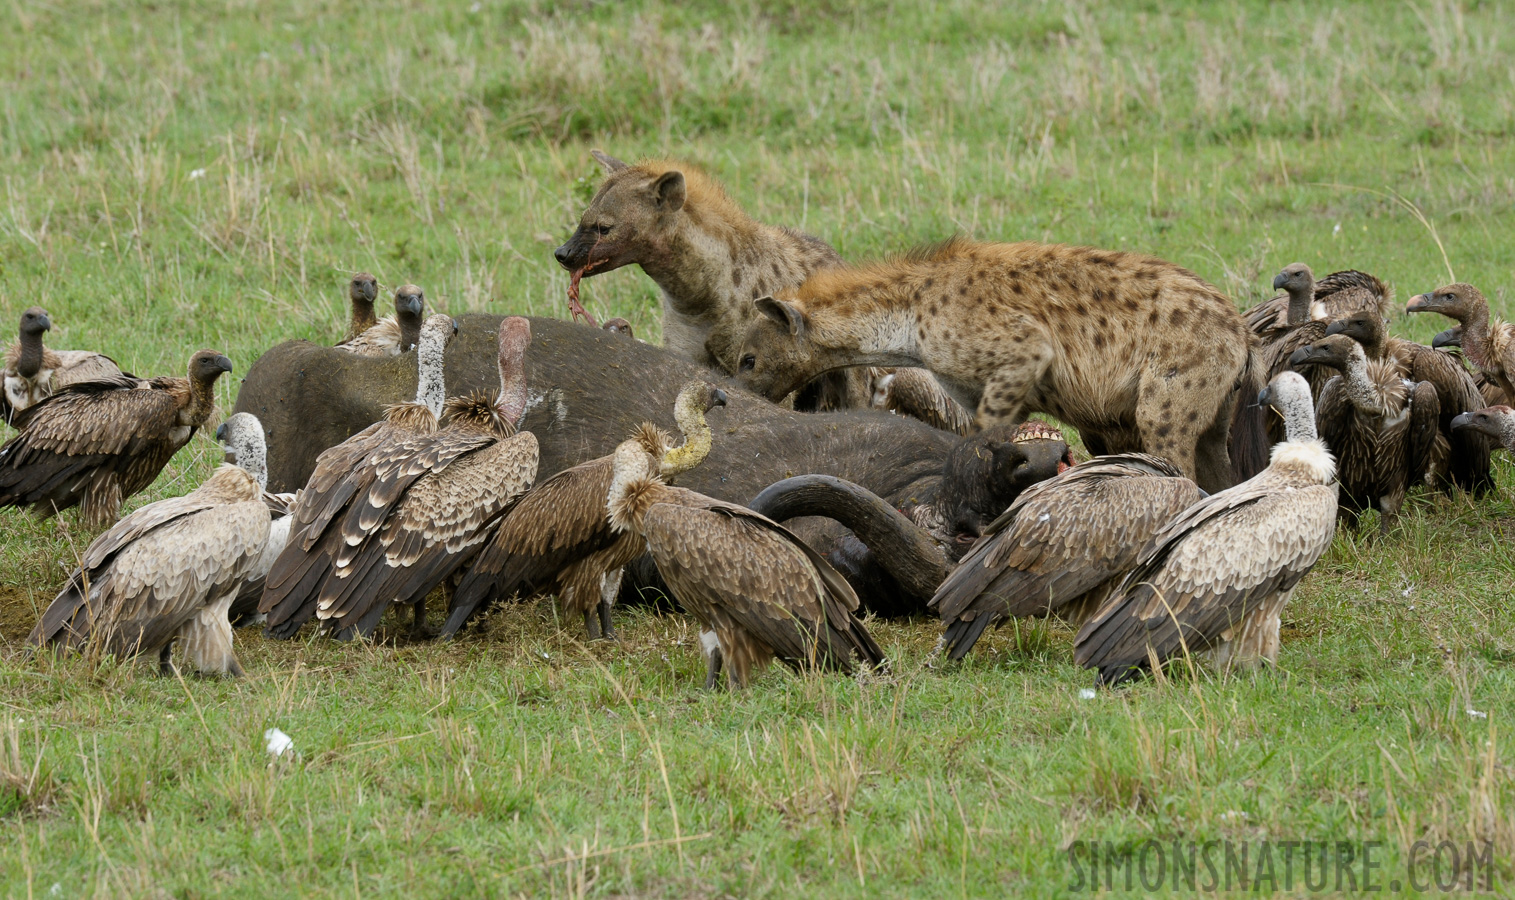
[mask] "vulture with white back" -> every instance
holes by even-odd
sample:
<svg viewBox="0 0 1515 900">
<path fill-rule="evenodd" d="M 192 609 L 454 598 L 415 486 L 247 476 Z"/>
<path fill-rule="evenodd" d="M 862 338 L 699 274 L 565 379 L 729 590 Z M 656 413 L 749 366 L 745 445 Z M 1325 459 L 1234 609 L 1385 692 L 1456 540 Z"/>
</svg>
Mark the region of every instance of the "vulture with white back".
<svg viewBox="0 0 1515 900">
<path fill-rule="evenodd" d="M 955 661 L 966 655 L 989 625 L 999 626 L 1011 618 L 1058 614 L 1076 627 L 1083 624 L 1132 566 L 1152 535 L 1206 494 L 1173 465 L 1160 457 L 1134 453 L 1096 457 L 1026 489 L 1005 512 L 985 529 L 983 536 L 942 583 L 929 605 L 938 612 L 945 627 L 941 645 Z"/>
<path fill-rule="evenodd" d="M 100 527 L 114 522 L 125 499 L 147 488 L 177 451 L 186 444 L 214 410 L 214 381 L 233 367 L 230 359 L 214 350 L 200 350 L 190 358 L 186 378 L 160 377 L 144 381 L 126 376 L 77 384 L 16 415 L 16 425 L 22 431 L 0 448 L 0 506 L 25 506 L 44 517 L 79 504 L 87 527 Z"/>
<path fill-rule="evenodd" d="M 614 454 L 567 468 L 529 489 L 501 520 L 456 587 L 442 636 L 450 636 L 491 605 L 517 594 L 555 593 L 566 619 L 582 618 L 589 639 L 613 638 L 610 611 L 619 592 L 622 568 L 645 552 L 645 544 L 632 532 L 612 530 L 607 519 L 606 504 L 614 476 Z M 670 436 L 650 423 L 644 423 L 633 437 L 662 477 L 671 478 L 703 461 L 712 446 L 712 433 L 705 419 L 706 411 L 726 404 L 726 393 L 705 382 L 690 382 L 678 393 L 673 414 L 685 441 L 675 449 Z"/>
<path fill-rule="evenodd" d="M 1143 669 L 1186 653 L 1210 652 L 1221 671 L 1276 662 L 1279 648 L 1280 613 L 1298 584 L 1330 545 L 1338 518 L 1334 460 L 1316 434 L 1313 405 L 1307 384 L 1300 374 L 1286 371 L 1273 379 L 1258 401 L 1283 414 L 1288 440 L 1273 447 L 1269 466 L 1251 479 L 1205 498 L 1183 511 L 1153 537 L 1109 600 L 1081 627 L 1075 639 L 1075 662 L 1099 671 L 1099 682 L 1114 685 L 1134 677 Z"/>
<path fill-rule="evenodd" d="M 225 462 L 235 465 L 252 475 L 262 490 L 262 498 L 269 511 L 271 519 L 268 539 L 256 563 L 246 575 L 228 611 L 228 617 L 235 628 L 258 624 L 264 619 L 256 612 L 264 589 L 266 576 L 287 542 L 291 523 L 290 511 L 296 500 L 296 493 L 271 493 L 267 491 L 267 455 L 265 435 L 260 421 L 251 413 L 241 412 L 230 417 L 217 428 L 216 439 L 225 452 Z"/>
<path fill-rule="evenodd" d="M 157 501 L 136 510 L 95 539 L 83 553 L 82 564 L 44 614 L 27 641 L 32 647 L 99 645 L 103 651 L 120 657 L 157 652 L 162 673 L 174 674 L 171 658 L 174 641 L 183 639 L 186 656 L 200 672 L 242 675 L 243 671 L 234 654 L 228 610 L 240 586 L 258 561 L 268 541 L 270 517 L 261 486 L 250 473 L 234 465 L 222 465 L 196 490 L 184 496 Z"/>
<path fill-rule="evenodd" d="M 1505 398 L 1515 398 L 1515 323 L 1506 323 L 1491 314 L 1487 300 L 1477 288 L 1467 283 L 1455 283 L 1412 297 L 1407 306 L 1407 312 L 1434 312 L 1456 320 L 1461 326 L 1460 345 L 1466 358 L 1504 393 Z"/>
<path fill-rule="evenodd" d="M 640 536 L 674 597 L 702 625 L 701 645 L 708 662 L 706 688 L 715 689 L 720 672 L 727 666 L 728 679 L 741 688 L 775 656 L 795 670 L 821 669 L 851 673 L 858 663 L 877 668 L 884 663 L 882 651 L 855 615 L 859 600 L 848 583 L 822 557 L 786 528 L 744 507 L 663 483 L 641 444 L 634 440 L 622 443 L 614 452 L 614 478 L 607 503 L 612 529 Z"/>
<path fill-rule="evenodd" d="M 504 319 L 498 337 L 499 392 L 447 399 L 437 432 L 402 439 L 392 447 L 371 455 L 357 472 L 368 480 L 333 525 L 341 538 L 330 554 L 328 571 L 305 591 L 301 604 L 340 640 L 371 635 L 385 611 L 395 603 L 413 606 L 412 637 L 425 636 L 425 595 L 470 559 L 499 517 L 534 480 L 539 453 L 535 435 L 514 428 L 526 409 L 524 355 L 530 340 L 530 325 L 522 316 Z"/>
<path fill-rule="evenodd" d="M 1342 373 L 1328 380 L 1315 406 L 1318 435 L 1335 457 L 1340 488 L 1339 513 L 1354 528 L 1362 510 L 1378 510 L 1380 532 L 1388 532 L 1410 487 L 1424 482 L 1428 473 L 1439 466 L 1444 468 L 1447 445 L 1437 430 L 1442 408 L 1434 385 L 1405 380 L 1392 359 L 1369 361 L 1363 347 L 1347 335 L 1337 333 L 1294 351 L 1291 363 L 1327 368 Z"/>
<path fill-rule="evenodd" d="M 380 320 L 359 334 L 336 345 L 338 349 L 364 356 L 396 356 L 414 349 L 419 342 L 419 333 L 423 323 L 424 297 L 422 290 L 417 285 L 407 284 L 397 288 L 394 295 L 395 314 Z"/>
<path fill-rule="evenodd" d="M 437 430 L 445 398 L 445 350 L 459 328 L 451 317 L 439 314 L 428 317 L 418 337 L 416 401 L 390 405 L 381 420 L 321 453 L 312 472 L 290 511 L 290 538 L 268 574 L 256 612 L 266 617 L 270 636 L 291 638 L 315 611 L 307 601 L 318 583 L 330 574 L 332 558 L 343 538 L 333 523 L 344 514 L 353 498 L 367 489 L 379 466 L 411 436 L 432 434 Z"/>
<path fill-rule="evenodd" d="M 73 384 L 123 376 L 123 372 L 115 361 L 106 355 L 91 351 L 57 351 L 44 346 L 43 335 L 51 329 L 51 318 L 43 308 L 34 306 L 24 311 L 21 317 L 18 341 L 6 354 L 3 372 L 3 392 L 0 396 L 0 415 L 7 424 L 12 423 L 15 415 Z"/>
</svg>

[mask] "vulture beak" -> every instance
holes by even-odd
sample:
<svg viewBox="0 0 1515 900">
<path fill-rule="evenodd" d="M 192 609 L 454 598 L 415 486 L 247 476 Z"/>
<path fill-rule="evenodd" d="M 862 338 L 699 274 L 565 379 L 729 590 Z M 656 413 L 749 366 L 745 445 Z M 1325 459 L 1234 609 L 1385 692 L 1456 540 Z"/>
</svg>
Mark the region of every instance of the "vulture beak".
<svg viewBox="0 0 1515 900">
<path fill-rule="evenodd" d="M 1295 350 L 1291 355 L 1289 359 L 1289 365 L 1292 367 L 1307 363 L 1311 361 L 1313 346 L 1306 346 Z M 1260 393 L 1259 398 L 1259 402 L 1265 402 L 1262 397 Z"/>
<path fill-rule="evenodd" d="M 226 439 L 227 428 L 227 424 L 223 422 L 223 423 L 219 425 L 215 433 L 215 437 L 218 443 L 224 443 Z"/>
<path fill-rule="evenodd" d="M 416 316 L 420 316 L 424 308 L 424 303 L 421 297 L 413 294 L 406 296 L 397 304 L 407 312 Z"/>
<path fill-rule="evenodd" d="M 1283 290 L 1287 282 L 1287 276 L 1281 272 L 1275 276 L 1272 282 L 1272 287 L 1276 290 Z"/>
<path fill-rule="evenodd" d="M 454 337 L 458 334 L 460 326 L 456 319 L 452 319 L 451 321 L 452 333 Z"/>
<path fill-rule="evenodd" d="M 215 364 L 221 371 L 229 373 L 233 371 L 233 364 L 229 357 L 222 355 L 218 355 L 215 359 Z"/>
<path fill-rule="evenodd" d="M 728 400 L 728 396 L 724 390 L 717 388 L 712 392 L 710 400 L 711 407 L 723 407 L 727 405 Z"/>
<path fill-rule="evenodd" d="M 1430 293 L 1422 293 L 1411 297 L 1406 306 L 1406 312 L 1409 313 L 1427 310 L 1431 299 Z"/>
<path fill-rule="evenodd" d="M 1327 327 L 1324 335 L 1329 336 L 1344 333 L 1347 328 L 1346 320 L 1337 320 L 1331 322 Z"/>
<path fill-rule="evenodd" d="M 1447 329 L 1437 334 L 1433 339 L 1431 345 L 1435 349 L 1439 349 L 1445 347 L 1461 347 L 1461 336 L 1457 333 L 1455 329 Z"/>
<path fill-rule="evenodd" d="M 1454 418 L 1450 424 L 1450 428 L 1455 431 L 1472 426 L 1474 416 L 1474 412 L 1464 412 Z"/>
<path fill-rule="evenodd" d="M 1258 393 L 1256 406 L 1269 406 L 1271 398 L 1271 387 L 1265 387 Z M 1296 355 L 1302 351 L 1296 351 Z M 1291 365 L 1293 361 L 1291 357 Z"/>
<path fill-rule="evenodd" d="M 51 327 L 50 317 L 45 313 L 40 316 L 38 320 L 41 330 L 46 331 L 50 331 Z"/>
</svg>

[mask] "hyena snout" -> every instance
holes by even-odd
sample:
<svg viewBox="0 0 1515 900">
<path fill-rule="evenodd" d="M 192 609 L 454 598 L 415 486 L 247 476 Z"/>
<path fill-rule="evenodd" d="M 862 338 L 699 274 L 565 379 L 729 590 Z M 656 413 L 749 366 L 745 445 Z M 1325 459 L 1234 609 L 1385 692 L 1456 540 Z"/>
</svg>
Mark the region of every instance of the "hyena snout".
<svg viewBox="0 0 1515 900">
<path fill-rule="evenodd" d="M 582 231 L 577 231 L 570 239 L 554 251 L 554 258 L 562 267 L 571 271 L 582 267 L 588 263 L 589 243 L 583 239 Z"/>
</svg>

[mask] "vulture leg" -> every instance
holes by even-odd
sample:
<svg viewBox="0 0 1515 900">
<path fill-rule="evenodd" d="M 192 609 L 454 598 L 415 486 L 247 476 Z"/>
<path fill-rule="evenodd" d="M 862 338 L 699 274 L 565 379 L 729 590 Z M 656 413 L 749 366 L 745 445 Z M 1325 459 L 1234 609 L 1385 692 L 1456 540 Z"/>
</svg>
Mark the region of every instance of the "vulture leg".
<svg viewBox="0 0 1515 900">
<path fill-rule="evenodd" d="M 588 641 L 596 641 L 602 639 L 602 635 L 600 618 L 598 614 L 598 606 L 586 608 L 583 612 L 583 619 L 586 630 Z"/>
<path fill-rule="evenodd" d="M 159 672 L 162 677 L 172 677 L 177 673 L 171 659 L 174 640 L 171 639 L 164 644 L 159 653 Z"/>
<path fill-rule="evenodd" d="M 600 627 L 603 637 L 608 640 L 617 640 L 612 622 L 611 613 L 615 600 L 619 593 L 622 579 L 623 568 L 617 568 L 611 572 L 603 574 L 601 581 L 601 598 L 598 608 Z"/>
<path fill-rule="evenodd" d="M 716 690 L 719 676 L 723 667 L 723 658 L 718 639 L 714 631 L 705 631 L 700 634 L 701 647 L 707 660 L 707 677 L 705 683 L 705 689 L 711 691 Z"/>
<path fill-rule="evenodd" d="M 412 605 L 413 617 L 412 626 L 408 637 L 414 641 L 426 641 L 437 637 L 437 631 L 428 627 L 426 623 L 426 610 L 427 604 L 426 597 L 423 596 Z"/>
</svg>

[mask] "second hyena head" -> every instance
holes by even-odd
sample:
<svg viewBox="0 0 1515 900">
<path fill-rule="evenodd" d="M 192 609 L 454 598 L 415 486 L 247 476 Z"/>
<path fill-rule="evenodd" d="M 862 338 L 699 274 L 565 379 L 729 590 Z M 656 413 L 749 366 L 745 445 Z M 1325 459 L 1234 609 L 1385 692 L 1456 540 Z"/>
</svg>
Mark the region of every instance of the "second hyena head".
<svg viewBox="0 0 1515 900">
<path fill-rule="evenodd" d="M 675 230 L 686 200 L 686 186 L 683 174 L 675 169 L 658 173 L 641 166 L 633 166 L 594 150 L 594 156 L 606 170 L 607 176 L 584 213 L 574 234 L 553 253 L 556 259 L 566 270 L 587 274 L 605 272 L 629 264 L 643 264 L 666 254 L 668 240 Z"/>
<path fill-rule="evenodd" d="M 816 343 L 803 308 L 794 302 L 764 297 L 754 302 L 754 316 L 741 342 L 736 377 L 747 388 L 776 402 L 826 370 L 825 351 Z"/>
</svg>

